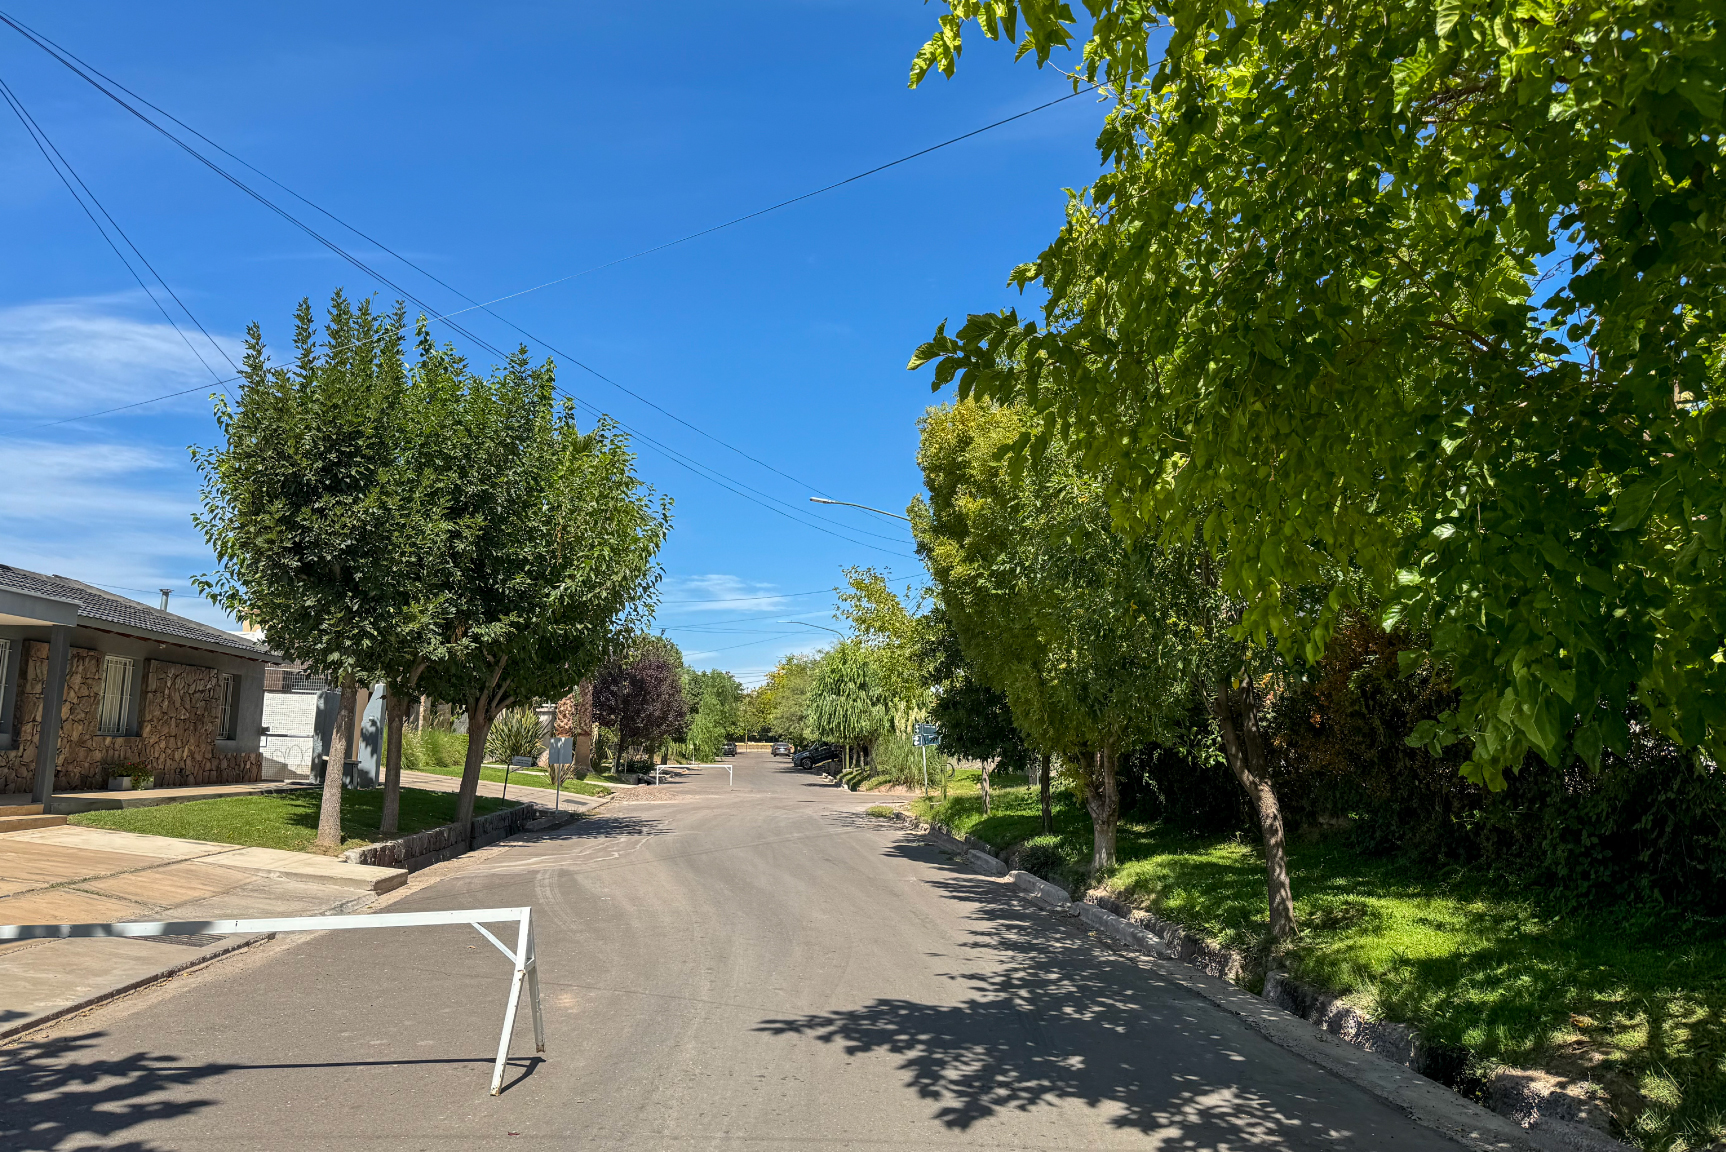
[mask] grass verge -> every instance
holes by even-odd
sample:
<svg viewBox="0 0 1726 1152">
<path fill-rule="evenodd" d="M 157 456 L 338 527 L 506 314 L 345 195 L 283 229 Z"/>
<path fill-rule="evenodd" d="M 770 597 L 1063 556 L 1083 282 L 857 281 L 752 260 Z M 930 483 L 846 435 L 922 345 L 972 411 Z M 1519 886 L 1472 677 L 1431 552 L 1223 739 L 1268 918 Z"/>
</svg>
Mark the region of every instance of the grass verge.
<svg viewBox="0 0 1726 1152">
<path fill-rule="evenodd" d="M 1294 976 L 1343 995 L 1371 1016 L 1416 1025 L 1430 1041 L 1468 1049 L 1479 1061 L 1589 1078 L 1606 1088 L 1622 1135 L 1642 1148 L 1667 1152 L 1703 1148 L 1726 1135 L 1726 924 L 1658 909 L 1616 907 L 1578 912 L 1546 903 L 1538 891 L 1462 867 L 1436 871 L 1414 862 L 1362 855 L 1334 838 L 1291 843 L 1288 860 L 1301 935 L 1281 958 Z M 1256 841 L 1241 837 L 1197 836 L 1128 816 L 1118 826 L 1118 868 L 1102 883 L 1120 900 L 1152 911 L 1250 957 L 1261 975 L 1267 953 L 1264 862 Z M 1088 816 L 1075 796 L 1056 792 L 1053 835 L 1042 835 L 1035 792 L 996 784 L 991 814 L 983 815 L 974 772 L 958 774 L 946 800 L 915 801 L 919 814 L 1018 855 L 1022 866 L 1081 891 L 1093 837 Z"/>
<path fill-rule="evenodd" d="M 512 785 L 549 789 L 553 788 L 550 778 L 545 773 L 531 770 L 511 769 L 508 775 L 508 782 Z M 563 792 L 592 796 L 608 796 L 612 790 L 594 782 L 591 774 L 586 781 L 567 780 L 562 787 Z M 435 766 L 417 768 L 412 770 L 459 779 L 463 773 L 462 767 Z M 505 771 L 503 767 L 481 766 L 481 780 L 500 784 L 505 782 Z"/>
<path fill-rule="evenodd" d="M 68 817 L 70 824 L 130 832 L 293 851 L 309 851 L 316 837 L 322 791 L 307 790 L 285 794 L 228 797 L 121 810 L 89 812 Z M 343 850 L 378 842 L 383 790 L 344 790 L 342 800 Z M 402 788 L 398 835 L 406 835 L 455 821 L 457 795 Z M 488 797 L 477 797 L 475 815 L 485 815 L 517 804 Z"/>
</svg>

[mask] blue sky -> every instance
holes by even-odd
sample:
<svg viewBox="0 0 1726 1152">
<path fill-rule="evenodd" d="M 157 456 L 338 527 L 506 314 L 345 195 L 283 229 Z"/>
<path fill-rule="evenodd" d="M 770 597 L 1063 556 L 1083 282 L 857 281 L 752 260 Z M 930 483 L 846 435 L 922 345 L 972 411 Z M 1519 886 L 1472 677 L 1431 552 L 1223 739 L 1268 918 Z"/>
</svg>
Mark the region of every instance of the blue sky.
<svg viewBox="0 0 1726 1152">
<path fill-rule="evenodd" d="M 977 38 L 957 76 L 906 89 L 907 66 L 939 10 L 911 0 L 721 4 L 74 4 L 11 0 L 8 13 L 468 295 L 489 300 L 604 263 L 808 191 L 1065 94 L 1069 82 Z M 1093 179 L 1102 108 L 1088 95 L 755 221 L 507 301 L 497 311 L 554 346 L 788 477 L 745 459 L 557 357 L 560 383 L 666 447 L 794 508 L 834 536 L 745 500 L 640 444 L 639 472 L 676 501 L 660 620 L 697 666 L 731 668 L 751 683 L 782 654 L 832 640 L 832 588 L 845 565 L 873 564 L 912 584 L 921 572 L 898 521 L 806 503 L 816 493 L 901 512 L 918 490 L 914 421 L 931 399 L 927 373 L 906 373 L 905 360 L 940 320 L 1016 301 L 1004 282 L 1012 266 L 1035 255 L 1059 227 L 1068 188 Z M 214 443 L 206 374 L 61 185 L 8 109 L 0 113 L 0 460 L 0 562 L 77 577 L 145 599 L 172 585 L 178 611 L 220 623 L 187 582 L 213 564 L 191 519 L 198 488 L 186 447 Z M 216 176 L 8 29 L 0 27 L 0 75 L 200 322 L 232 355 L 247 322 L 285 346 L 294 303 L 343 289 L 396 297 Z M 439 310 L 464 306 L 456 297 L 325 220 L 326 234 Z M 188 396 L 95 419 L 48 423 L 186 388 Z M 470 313 L 471 328 L 497 346 L 522 339 L 494 318 Z"/>
</svg>

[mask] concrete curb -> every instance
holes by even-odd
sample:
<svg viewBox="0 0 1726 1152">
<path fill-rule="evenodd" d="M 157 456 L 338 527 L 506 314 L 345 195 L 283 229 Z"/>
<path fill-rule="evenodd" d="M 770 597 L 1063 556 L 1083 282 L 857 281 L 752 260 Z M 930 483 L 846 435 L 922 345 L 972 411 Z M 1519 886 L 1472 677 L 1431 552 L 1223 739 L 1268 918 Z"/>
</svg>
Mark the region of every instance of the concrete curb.
<svg viewBox="0 0 1726 1152">
<path fill-rule="evenodd" d="M 1032 874 L 1009 869 L 981 842 L 898 810 L 893 818 L 912 827 L 932 843 L 988 875 L 1002 877 L 1039 907 L 1079 919 L 1084 925 L 1146 955 L 1142 961 L 1159 973 L 1237 1018 L 1275 1044 L 1310 1061 L 1466 1147 L 1481 1152 L 1616 1152 L 1629 1148 L 1601 1132 L 1577 1123 L 1538 1119 L 1526 1128 L 1461 1096 L 1404 1065 L 1355 1044 L 1229 981 L 1239 970 L 1240 956 L 1199 941 L 1169 922 L 1141 913 L 1128 920 L 1091 899 L 1074 902 L 1065 890 Z"/>
<path fill-rule="evenodd" d="M 81 1000 L 9 1026 L 0 1026 L 0 1041 L 33 1031 L 43 1026 L 137 990 L 166 980 L 259 943 L 275 938 L 275 933 L 265 933 L 223 943 L 212 951 L 122 985 L 103 990 Z"/>
</svg>

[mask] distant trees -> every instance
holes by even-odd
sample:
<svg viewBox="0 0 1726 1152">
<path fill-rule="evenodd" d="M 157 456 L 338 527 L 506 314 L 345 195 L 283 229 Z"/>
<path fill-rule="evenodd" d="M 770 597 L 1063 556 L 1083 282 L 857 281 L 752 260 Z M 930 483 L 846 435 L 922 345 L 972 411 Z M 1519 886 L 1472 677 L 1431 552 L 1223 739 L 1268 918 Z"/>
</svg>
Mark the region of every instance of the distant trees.
<svg viewBox="0 0 1726 1152">
<path fill-rule="evenodd" d="M 872 653 L 855 638 L 841 642 L 824 654 L 816 665 L 807 696 L 806 725 L 815 738 L 845 744 L 844 767 L 850 769 L 853 745 L 868 746 L 890 729 L 892 700 L 887 683 Z"/>
<path fill-rule="evenodd" d="M 795 653 L 784 656 L 768 675 L 762 688 L 756 691 L 757 706 L 766 716 L 768 724 L 777 735 L 796 744 L 804 744 L 814 738 L 808 719 L 808 699 L 819 658 L 812 655 Z"/>
<path fill-rule="evenodd" d="M 742 710 L 744 695 L 740 684 L 730 672 L 719 670 L 697 671 L 685 668 L 683 672 L 683 689 L 690 716 L 685 742 L 692 756 L 709 762 L 719 754 L 725 742 L 742 734 L 744 729 Z"/>
<path fill-rule="evenodd" d="M 308 301 L 297 310 L 293 365 L 269 366 L 260 330 L 252 325 L 238 404 L 217 404 L 226 444 L 195 453 L 204 483 L 200 523 L 221 567 L 199 585 L 219 606 L 259 623 L 272 646 L 343 684 L 345 706 L 338 734 L 350 730 L 353 684 L 384 679 L 392 699 L 386 826 L 394 813 L 404 707 L 415 693 L 463 704 L 469 723 L 468 752 L 458 802 L 458 821 L 471 821 L 489 724 L 505 708 L 564 695 L 614 647 L 616 635 L 649 606 L 660 573 L 654 559 L 669 527 L 669 507 L 636 479 L 626 442 L 603 421 L 589 432 L 578 430 L 570 403 L 557 404 L 551 363 L 533 366 L 523 349 L 488 375 L 475 374 L 453 350 L 434 345 L 421 322 L 414 364 L 403 359 L 401 308 L 386 322 L 335 293 L 320 344 Z M 343 735 L 337 735 L 320 820 L 320 844 L 338 844 Z"/>
<path fill-rule="evenodd" d="M 652 752 L 663 740 L 684 734 L 689 722 L 688 703 L 684 693 L 681 655 L 673 644 L 659 636 L 636 636 L 631 643 L 608 658 L 593 677 L 593 706 L 596 721 L 614 730 L 617 740 L 614 756 L 614 772 L 622 771 L 625 748 L 640 747 Z"/>
</svg>

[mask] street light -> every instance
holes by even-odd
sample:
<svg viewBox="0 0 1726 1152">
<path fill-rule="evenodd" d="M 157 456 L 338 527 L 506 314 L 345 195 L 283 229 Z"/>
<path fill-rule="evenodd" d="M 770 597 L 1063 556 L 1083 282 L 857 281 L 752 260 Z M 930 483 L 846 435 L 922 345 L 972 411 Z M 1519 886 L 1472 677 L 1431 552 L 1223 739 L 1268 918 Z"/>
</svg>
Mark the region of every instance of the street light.
<svg viewBox="0 0 1726 1152">
<path fill-rule="evenodd" d="M 817 497 L 809 497 L 811 502 L 822 504 L 854 507 L 901 520 L 910 523 L 909 518 L 899 514 L 855 503 Z"/>
</svg>

